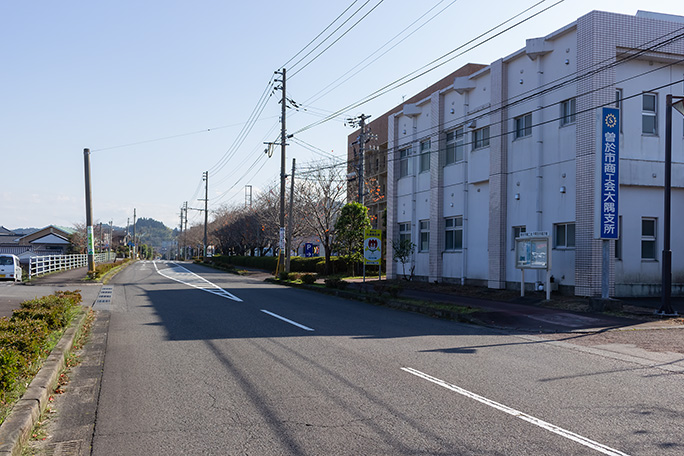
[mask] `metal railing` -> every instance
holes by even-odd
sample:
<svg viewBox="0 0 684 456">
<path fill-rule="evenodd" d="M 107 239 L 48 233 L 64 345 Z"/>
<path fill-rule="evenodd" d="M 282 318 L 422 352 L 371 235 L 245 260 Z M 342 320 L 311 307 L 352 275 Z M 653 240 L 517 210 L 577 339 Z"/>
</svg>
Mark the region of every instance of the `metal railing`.
<svg viewBox="0 0 684 456">
<path fill-rule="evenodd" d="M 75 254 L 73 255 L 52 255 L 31 257 L 29 261 L 29 279 L 36 276 L 58 271 L 71 269 L 88 266 L 88 255 L 84 254 Z M 95 263 L 102 263 L 115 260 L 116 255 L 114 252 L 95 253 L 94 258 Z"/>
</svg>

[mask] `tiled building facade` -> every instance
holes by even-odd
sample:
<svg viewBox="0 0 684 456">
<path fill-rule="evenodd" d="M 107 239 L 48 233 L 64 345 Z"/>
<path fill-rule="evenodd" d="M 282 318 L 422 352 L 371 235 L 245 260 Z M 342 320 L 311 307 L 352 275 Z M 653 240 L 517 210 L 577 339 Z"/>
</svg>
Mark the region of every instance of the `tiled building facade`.
<svg viewBox="0 0 684 456">
<path fill-rule="evenodd" d="M 515 268 L 514 239 L 522 231 L 543 231 L 551 233 L 553 262 L 551 272 L 564 291 L 582 296 L 601 296 L 602 242 L 596 235 L 598 112 L 601 106 L 616 106 L 621 111 L 619 202 L 620 240 L 612 243 L 609 263 L 611 296 L 633 296 L 659 293 L 662 242 L 665 94 L 684 95 L 684 18 L 639 11 L 635 17 L 594 11 L 546 37 L 527 40 L 526 47 L 487 66 L 469 65 L 374 121 L 387 121 L 387 249 L 398 239 L 410 239 L 417 247 L 410 264 L 418 279 L 472 283 L 494 288 L 519 287 L 520 271 Z M 684 119 L 675 114 L 673 125 L 673 188 L 672 209 L 673 293 L 680 293 L 684 283 L 684 238 L 675 227 L 684 225 L 684 220 L 684 164 Z M 388 261 L 389 277 L 401 274 L 401 265 Z M 530 273 L 525 280 L 530 284 L 541 280 L 541 274 Z"/>
</svg>

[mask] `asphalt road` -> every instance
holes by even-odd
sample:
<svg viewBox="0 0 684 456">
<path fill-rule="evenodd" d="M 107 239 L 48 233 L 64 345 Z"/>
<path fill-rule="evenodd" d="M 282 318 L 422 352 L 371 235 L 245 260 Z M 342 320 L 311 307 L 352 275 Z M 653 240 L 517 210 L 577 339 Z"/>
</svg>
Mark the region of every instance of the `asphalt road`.
<svg viewBox="0 0 684 456">
<path fill-rule="evenodd" d="M 95 339 L 103 348 L 104 369 L 98 395 L 95 379 L 80 399 L 93 404 L 96 417 L 92 438 L 92 455 L 584 455 L 588 454 L 673 455 L 684 454 L 684 408 L 682 374 L 580 349 L 568 344 L 451 322 L 280 286 L 188 264 L 140 262 L 124 270 L 111 283 L 112 299 L 97 299 L 101 332 Z"/>
</svg>

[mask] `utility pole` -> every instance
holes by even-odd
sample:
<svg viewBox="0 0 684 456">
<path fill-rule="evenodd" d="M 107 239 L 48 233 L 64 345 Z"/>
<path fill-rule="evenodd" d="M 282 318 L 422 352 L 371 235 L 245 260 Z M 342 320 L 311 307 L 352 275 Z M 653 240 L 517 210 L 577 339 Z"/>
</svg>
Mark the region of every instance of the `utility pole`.
<svg viewBox="0 0 684 456">
<path fill-rule="evenodd" d="M 110 233 L 109 244 L 109 248 L 108 250 L 110 254 L 111 252 L 111 251 L 113 240 L 113 220 L 110 220 L 109 225 L 110 223 Z"/>
<path fill-rule="evenodd" d="M 204 174 L 205 188 L 205 198 L 204 200 L 205 204 L 204 211 L 205 215 L 204 226 L 204 253 L 203 257 L 205 262 L 207 261 L 207 253 L 208 239 L 207 235 L 208 219 L 208 176 L 209 172 L 207 170 Z"/>
<path fill-rule="evenodd" d="M 130 218 L 127 218 L 127 223 L 125 240 L 125 244 L 128 246 L 128 250 L 129 258 L 131 258 L 131 249 L 130 245 L 128 245 L 130 241 L 129 233 L 130 233 L 129 229 L 130 225 Z"/>
<path fill-rule="evenodd" d="M 371 117 L 362 114 L 356 118 L 346 120 L 352 125 L 360 127 L 360 133 L 358 138 L 359 154 L 357 165 L 358 193 L 357 202 L 364 205 L 364 195 L 365 191 L 364 184 L 364 165 L 365 145 L 367 141 L 366 134 L 366 126 L 365 121 Z"/>
<path fill-rule="evenodd" d="M 286 133 L 286 105 L 287 101 L 286 94 L 286 70 L 284 67 L 281 72 L 275 72 L 283 77 L 280 81 L 282 84 L 281 88 L 282 92 L 281 107 L 281 171 L 280 176 L 281 180 L 280 191 L 280 206 L 279 259 L 279 268 L 278 273 L 283 266 L 283 252 L 285 232 L 285 202 L 286 180 Z"/>
<path fill-rule="evenodd" d="M 289 207 L 288 224 L 286 244 L 286 256 L 285 271 L 289 273 L 290 271 L 290 261 L 291 249 L 292 235 L 294 214 L 293 213 L 294 188 L 295 168 L 296 159 L 293 158 L 292 162 L 291 185 Z"/>
<path fill-rule="evenodd" d="M 134 258 L 138 259 L 137 258 L 137 247 L 136 228 L 136 216 L 137 216 L 136 212 L 136 208 L 134 208 L 133 225 L 133 252 Z"/>
<path fill-rule="evenodd" d="M 95 269 L 94 258 L 94 241 L 93 236 L 92 213 L 91 185 L 90 172 L 90 150 L 85 147 L 84 152 L 85 189 L 86 209 L 86 239 L 87 249 L 88 271 L 92 273 Z"/>
<path fill-rule="evenodd" d="M 99 245 L 99 250 L 101 254 L 103 250 L 103 233 L 102 222 L 99 223 L 100 240 Z"/>
<path fill-rule="evenodd" d="M 184 229 L 183 246 L 184 244 L 183 260 L 187 260 L 187 248 L 186 241 L 188 216 L 187 218 L 188 210 L 188 203 L 187 200 L 184 204 Z"/>
</svg>

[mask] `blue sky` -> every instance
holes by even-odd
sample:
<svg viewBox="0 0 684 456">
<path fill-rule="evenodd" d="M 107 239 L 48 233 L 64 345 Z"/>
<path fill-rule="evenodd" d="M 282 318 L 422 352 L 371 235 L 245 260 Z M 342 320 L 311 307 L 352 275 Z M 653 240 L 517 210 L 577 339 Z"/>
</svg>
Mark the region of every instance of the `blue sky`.
<svg viewBox="0 0 684 456">
<path fill-rule="evenodd" d="M 244 185 L 263 190 L 276 181 L 280 170 L 279 152 L 267 160 L 262 142 L 278 140 L 279 91 L 269 98 L 258 121 L 238 147 L 232 147 L 274 73 L 352 4 L 344 19 L 360 6 L 362 11 L 333 36 L 337 38 L 364 14 L 370 14 L 311 64 L 306 63 L 332 42 L 328 41 L 297 65 L 300 56 L 289 63 L 288 95 L 307 109 L 288 112 L 288 133 L 295 132 L 356 101 L 464 43 L 537 2 L 428 0 L 423 2 L 392 0 L 258 2 L 123 0 L 115 2 L 69 1 L 0 1 L 0 171 L 0 225 L 15 228 L 53 224 L 70 226 L 85 221 L 83 165 L 83 148 L 91 148 L 94 220 L 124 226 L 136 207 L 138 216 L 157 219 L 174 228 L 178 223 L 181 204 L 200 207 L 202 172 L 210 170 L 210 208 L 244 203 Z M 650 2 L 566 0 L 533 19 L 420 78 L 325 123 L 298 134 L 297 138 L 342 158 L 347 154 L 347 135 L 353 131 L 340 119 L 364 113 L 377 116 L 468 62 L 489 63 L 523 47 L 527 38 L 544 36 L 594 9 L 632 14 L 641 9 L 684 16 L 683 2 L 655 0 Z M 395 42 L 446 7 L 437 17 L 342 85 L 325 88 L 436 5 L 434 10 Z M 286 163 L 296 158 L 299 167 L 324 157 L 291 142 Z M 200 212 L 190 212 L 190 224 L 201 222 Z M 548 0 L 531 11 L 538 11 L 556 3 Z M 222 167 L 216 166 L 228 151 L 232 154 Z"/>
</svg>

